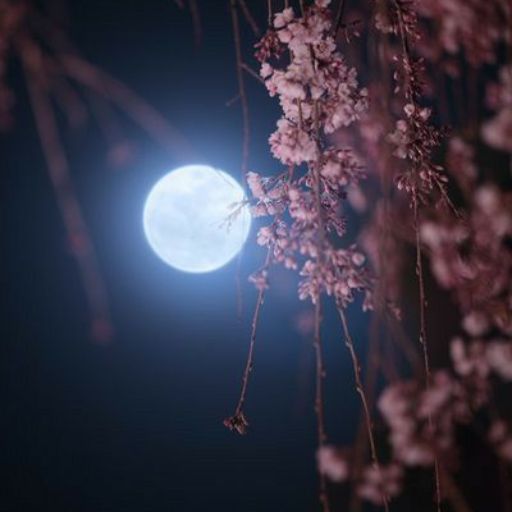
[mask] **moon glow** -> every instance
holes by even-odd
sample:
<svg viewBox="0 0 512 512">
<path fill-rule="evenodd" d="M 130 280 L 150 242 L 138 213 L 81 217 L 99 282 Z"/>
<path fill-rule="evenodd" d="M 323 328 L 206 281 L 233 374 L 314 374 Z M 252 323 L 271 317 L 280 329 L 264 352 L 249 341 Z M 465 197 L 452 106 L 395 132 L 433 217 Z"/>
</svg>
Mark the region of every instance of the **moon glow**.
<svg viewBox="0 0 512 512">
<path fill-rule="evenodd" d="M 248 208 L 243 202 L 245 197 L 242 187 L 228 173 L 203 165 L 189 165 L 177 169 L 163 176 L 152 188 L 146 200 L 143 215 L 144 231 L 150 246 L 159 257 L 170 266 L 186 272 L 201 273 L 213 271 L 225 265 L 240 251 L 246 240 L 250 230 L 251 218 Z"/>
</svg>

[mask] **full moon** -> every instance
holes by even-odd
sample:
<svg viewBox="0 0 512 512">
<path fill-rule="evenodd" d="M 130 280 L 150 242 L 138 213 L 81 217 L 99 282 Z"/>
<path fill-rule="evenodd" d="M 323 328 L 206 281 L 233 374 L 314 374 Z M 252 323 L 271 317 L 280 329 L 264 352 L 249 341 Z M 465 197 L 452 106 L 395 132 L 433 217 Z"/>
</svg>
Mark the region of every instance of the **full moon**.
<svg viewBox="0 0 512 512">
<path fill-rule="evenodd" d="M 250 230 L 251 218 L 248 208 L 244 202 L 245 198 L 242 187 L 228 173 L 203 165 L 189 165 L 177 169 L 163 176 L 153 187 L 148 196 L 144 207 L 143 220 L 144 231 L 150 246 L 161 259 L 171 266 L 182 271 L 194 273 L 201 273 L 213 271 L 225 265 L 240 251 L 246 240 Z"/>
</svg>

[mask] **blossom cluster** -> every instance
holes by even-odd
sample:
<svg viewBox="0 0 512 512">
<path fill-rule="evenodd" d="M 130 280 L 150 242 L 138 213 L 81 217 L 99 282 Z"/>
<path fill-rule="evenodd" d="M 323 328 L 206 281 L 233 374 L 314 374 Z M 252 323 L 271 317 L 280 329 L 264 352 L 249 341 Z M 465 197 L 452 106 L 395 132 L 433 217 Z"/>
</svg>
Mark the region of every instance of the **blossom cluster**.
<svg viewBox="0 0 512 512">
<path fill-rule="evenodd" d="M 327 0 L 316 0 L 298 14 L 290 7 L 274 15 L 273 24 L 257 46 L 260 76 L 270 96 L 277 98 L 283 112 L 269 140 L 272 153 L 284 168 L 281 172 L 268 178 L 252 172 L 247 175 L 254 216 L 272 218 L 258 233 L 257 242 L 268 249 L 273 261 L 300 273 L 299 297 L 317 303 L 321 294 L 332 296 L 339 307 L 345 308 L 361 290 L 365 295 L 364 309 L 378 304 L 376 319 L 382 320 L 414 370 L 421 367 L 405 326 L 387 316 L 399 301 L 411 268 L 421 275 L 420 306 L 432 344 L 442 345 L 430 332 L 429 319 L 436 314 L 430 291 L 450 296 L 460 320 L 459 332 L 443 341 L 448 367 L 437 368 L 437 356 L 425 365 L 428 369 L 404 380 L 396 377 L 401 368 L 391 367 L 399 359 L 390 348 L 380 348 L 375 365 L 389 383 L 382 391 L 376 405 L 383 422 L 374 424 L 377 434 L 386 433 L 389 449 L 382 465 L 374 452 L 369 467 L 349 449 L 323 444 L 316 453 L 319 472 L 334 483 L 351 482 L 361 498 L 381 506 L 402 491 L 407 470 L 435 466 L 435 477 L 450 478 L 459 449 L 456 431 L 483 418 L 484 439 L 500 458 L 512 461 L 512 427 L 494 402 L 495 389 L 512 381 L 512 194 L 492 181 L 492 170 L 476 160 L 480 146 L 506 159 L 512 150 L 512 69 L 508 63 L 497 74 L 499 80 L 486 88 L 486 110 L 465 126 L 473 111 L 465 111 L 447 67 L 430 72 L 440 62 L 460 60 L 455 67 L 459 73 L 477 73 L 483 64 L 496 62 L 498 46 L 507 40 L 503 26 L 507 1 L 443 0 L 422 3 L 406 0 L 372 3 L 373 25 L 379 31 L 374 58 L 380 70 L 369 69 L 368 77 L 381 73 L 366 90 L 359 86 L 356 73 L 338 52 Z M 362 197 L 360 213 L 368 219 L 360 239 L 377 277 L 370 278 L 366 257 L 355 245 L 341 246 L 340 239 L 347 231 L 343 200 L 355 189 Z M 454 130 L 436 127 L 461 109 L 462 119 Z M 266 268 L 250 278 L 260 290 L 268 286 Z M 496 63 L 494 71 L 481 74 L 475 88 L 477 94 L 499 68 Z M 359 184 L 366 175 L 360 157 L 363 153 L 371 181 L 362 194 Z M 441 78 L 448 106 L 436 97 L 436 78 Z M 416 266 L 404 264 L 412 245 L 416 250 Z M 441 201 L 451 208 L 438 208 Z"/>
<path fill-rule="evenodd" d="M 377 405 L 385 424 L 390 450 L 387 465 L 382 465 L 380 483 L 364 487 L 365 470 L 356 474 L 348 450 L 330 446 L 329 456 L 319 460 L 319 469 L 335 482 L 338 468 L 343 468 L 344 481 L 356 481 L 359 494 L 367 500 L 381 505 L 383 494 L 390 497 L 400 493 L 406 469 L 414 467 L 430 467 L 439 462 L 445 471 L 453 471 L 452 463 L 460 448 L 455 432 L 471 422 L 483 421 L 484 440 L 503 460 L 512 461 L 512 428 L 495 402 L 497 388 L 512 382 L 512 231 L 512 194 L 488 178 L 500 169 L 481 169 L 482 163 L 476 161 L 479 136 L 492 149 L 510 153 L 512 137 L 512 69 L 509 64 L 500 69 L 498 82 L 487 87 L 486 105 L 492 116 L 482 124 L 475 123 L 471 130 L 462 123 L 459 133 L 447 138 L 448 131 L 434 127 L 432 110 L 441 104 L 432 92 L 434 81 L 423 83 L 423 77 L 440 58 L 439 52 L 465 57 L 473 73 L 475 67 L 496 61 L 496 48 L 505 38 L 503 27 L 505 2 L 460 2 L 456 0 L 424 2 L 395 1 L 375 4 L 375 26 L 390 43 L 381 50 L 382 67 L 387 70 L 393 65 L 393 86 L 372 83 L 369 88 L 372 107 L 364 117 L 360 133 L 364 152 L 368 157 L 367 168 L 373 170 L 383 187 L 384 200 L 378 196 L 371 211 L 371 220 L 362 233 L 363 243 L 387 298 L 398 294 L 404 269 L 405 247 L 414 242 L 410 214 L 403 203 L 390 199 L 391 190 L 385 188 L 393 177 L 397 186 L 419 201 L 422 207 L 418 215 L 421 257 L 429 262 L 432 276 L 445 295 L 449 292 L 460 315 L 461 333 L 445 345 L 452 367 L 431 371 L 427 389 L 422 379 L 394 380 L 380 395 Z M 457 210 L 448 196 L 448 174 L 455 194 Z M 384 486 L 383 474 L 389 466 L 395 476 Z M 451 208 L 438 208 L 438 196 L 450 204 Z M 434 22 L 439 38 L 432 37 L 431 26 L 425 20 Z M 503 184 L 508 177 L 501 174 L 498 183 Z M 499 159 L 482 165 L 499 165 Z M 465 120 L 473 112 L 463 112 Z M 481 81 L 489 81 L 490 73 Z"/>
<path fill-rule="evenodd" d="M 501 67 L 499 84 L 493 84 L 488 89 L 488 103 L 490 108 L 496 112 L 495 116 L 485 123 L 482 127 L 482 135 L 484 140 L 491 146 L 500 150 L 512 153 L 512 65 Z"/>
<path fill-rule="evenodd" d="M 442 166 L 432 163 L 433 150 L 440 145 L 443 133 L 431 121 L 431 109 L 420 105 L 424 88 L 423 78 L 424 72 L 424 59 L 413 55 L 410 44 L 421 39 L 417 15 L 410 1 L 396 0 L 385 4 L 386 9 L 378 11 L 375 16 L 375 27 L 382 32 L 394 34 L 400 41 L 401 53 L 393 53 L 392 59 L 395 69 L 393 76 L 395 84 L 394 92 L 401 95 L 403 99 L 402 112 L 396 123 L 394 131 L 388 134 L 388 142 L 393 146 L 393 154 L 404 162 L 404 168 L 396 177 L 396 183 L 399 190 L 405 190 L 414 200 L 426 203 L 429 196 L 435 191 L 440 192 L 442 196 L 446 196 L 445 190 L 447 179 Z"/>
<path fill-rule="evenodd" d="M 436 455 L 448 452 L 453 446 L 455 423 L 467 421 L 469 414 L 469 409 L 465 388 L 446 371 L 438 371 L 433 376 L 431 386 L 425 390 L 416 380 L 402 381 L 386 388 L 380 397 L 378 405 L 381 413 L 390 430 L 389 440 L 393 451 L 393 460 L 405 466 L 431 466 Z"/>
<path fill-rule="evenodd" d="M 337 49 L 332 32 L 332 22 L 327 0 L 318 0 L 298 17 L 291 6 L 274 15 L 273 25 L 258 44 L 256 56 L 261 62 L 260 72 L 270 96 L 277 96 L 282 110 L 276 131 L 270 135 L 269 142 L 273 155 L 288 169 L 277 176 L 265 177 L 253 172 L 248 173 L 247 178 L 253 199 L 252 211 L 254 216 L 272 216 L 274 221 L 258 230 L 257 242 L 271 250 L 273 261 L 281 263 L 287 268 L 298 269 L 303 279 L 299 287 L 299 297 L 316 303 L 322 293 L 333 296 L 338 304 L 343 307 L 353 300 L 355 290 L 366 291 L 365 309 L 371 307 L 370 280 L 364 267 L 365 258 L 354 246 L 346 249 L 337 248 L 332 239 L 344 235 L 346 230 L 345 220 L 340 209 L 340 200 L 346 196 L 346 187 L 355 185 L 364 177 L 363 166 L 352 149 L 329 144 L 328 136 L 340 128 L 348 126 L 358 119 L 367 107 L 367 91 L 359 87 L 355 69 L 348 66 Z"/>
<path fill-rule="evenodd" d="M 391 498 L 399 495 L 402 489 L 404 473 L 403 467 L 399 464 L 393 463 L 377 468 L 374 465 L 366 466 L 358 477 L 353 475 L 349 459 L 348 451 L 339 448 L 332 445 L 325 445 L 318 450 L 317 455 L 317 461 L 319 472 L 324 475 L 331 481 L 335 483 L 343 483 L 350 479 L 356 479 L 356 492 L 362 498 L 376 505 L 382 505 L 384 496 Z"/>
<path fill-rule="evenodd" d="M 496 62 L 496 47 L 504 38 L 507 15 L 506 11 L 507 3 L 499 0 L 487 0 L 483 2 L 479 0 L 430 0 L 426 2 L 417 2 L 418 13 L 437 27 L 438 38 L 429 40 L 429 44 L 438 46 L 437 53 L 445 52 L 452 57 L 463 52 L 466 60 L 474 66 Z M 429 54 L 433 54 L 435 48 L 428 48 Z"/>
<path fill-rule="evenodd" d="M 469 203 L 469 215 L 463 218 L 441 218 L 424 221 L 421 227 L 421 238 L 429 249 L 432 271 L 437 280 L 444 288 L 453 290 L 460 308 L 466 319 L 465 327 L 469 329 L 469 334 L 480 335 L 494 327 L 508 335 L 512 334 L 512 320 L 508 312 L 512 303 L 512 254 L 507 242 L 512 233 L 512 205 L 510 195 L 489 184 L 475 187 Z"/>
</svg>

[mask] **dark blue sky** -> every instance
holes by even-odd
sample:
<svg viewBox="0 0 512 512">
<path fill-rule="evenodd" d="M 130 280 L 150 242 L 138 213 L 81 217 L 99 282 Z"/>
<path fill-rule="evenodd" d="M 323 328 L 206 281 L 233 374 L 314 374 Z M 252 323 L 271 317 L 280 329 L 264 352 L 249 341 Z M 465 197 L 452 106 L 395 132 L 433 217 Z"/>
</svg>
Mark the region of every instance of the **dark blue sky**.
<svg viewBox="0 0 512 512">
<path fill-rule="evenodd" d="M 131 162 L 119 170 L 107 165 L 105 140 L 94 125 L 74 132 L 62 124 L 76 188 L 93 237 L 108 290 L 116 336 L 108 347 L 90 342 L 87 306 L 76 265 L 67 248 L 66 236 L 49 181 L 18 66 L 14 60 L 10 79 L 17 96 L 15 127 L 1 139 L 0 233 L 2 240 L 0 267 L 1 304 L 0 321 L 0 463 L 4 476 L 0 489 L 0 511 L 100 512 L 221 511 L 239 512 L 310 511 L 316 508 L 316 486 L 314 465 L 315 429 L 313 410 L 313 352 L 308 339 L 302 338 L 292 326 L 298 311 L 307 309 L 296 297 L 294 277 L 281 271 L 274 273 L 273 288 L 264 305 L 247 410 L 252 429 L 246 437 L 238 437 L 224 428 L 221 420 L 232 413 L 237 397 L 248 341 L 249 321 L 256 294 L 245 277 L 262 263 L 263 255 L 251 240 L 247 245 L 242 265 L 245 313 L 241 323 L 236 318 L 236 263 L 207 275 L 182 274 L 167 267 L 150 251 L 142 232 L 141 216 L 144 199 L 152 184 L 165 172 L 186 162 L 181 155 L 170 155 L 127 121 L 122 126 L 137 150 Z M 200 160 L 239 176 L 241 145 L 240 107 L 224 105 L 237 93 L 230 19 L 224 2 L 211 2 L 203 11 L 203 39 L 200 47 L 195 49 L 189 14 L 179 11 L 171 0 L 72 0 L 69 13 L 72 38 L 85 57 L 131 87 L 162 112 L 193 146 Z M 349 442 L 356 422 L 356 398 L 352 384 L 352 372 L 337 329 L 333 328 L 327 311 L 326 341 L 329 373 L 329 431 L 334 441 Z M 268 154 L 267 139 L 278 114 L 275 104 L 248 78 L 252 115 L 251 168 L 267 174 L 278 169 Z M 366 316 L 352 317 L 355 336 L 364 343 Z"/>
</svg>

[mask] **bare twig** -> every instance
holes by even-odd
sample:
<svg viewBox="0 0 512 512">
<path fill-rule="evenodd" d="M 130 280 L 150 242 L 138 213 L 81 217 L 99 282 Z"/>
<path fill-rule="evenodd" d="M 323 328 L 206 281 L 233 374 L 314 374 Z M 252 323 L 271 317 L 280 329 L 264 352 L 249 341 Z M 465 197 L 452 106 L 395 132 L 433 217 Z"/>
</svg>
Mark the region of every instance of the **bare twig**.
<svg viewBox="0 0 512 512">
<path fill-rule="evenodd" d="M 202 36 L 202 27 L 199 9 L 198 7 L 197 0 L 188 0 L 189 8 L 191 14 L 193 26 L 194 34 L 194 38 L 196 46 L 198 46 L 201 44 Z"/>
<path fill-rule="evenodd" d="M 238 402 L 236 406 L 234 415 L 224 420 L 224 424 L 229 428 L 236 431 L 240 434 L 245 434 L 248 426 L 248 423 L 243 412 L 243 408 L 245 403 L 250 376 L 252 372 L 254 364 L 254 352 L 259 318 L 265 295 L 265 286 L 260 286 L 258 292 L 257 298 L 252 320 L 248 355 L 242 379 L 241 389 Z M 262 271 L 266 271 L 270 263 L 271 253 L 271 248 L 269 248 Z"/>
<path fill-rule="evenodd" d="M 248 74 L 254 78 L 259 82 L 263 84 L 265 83 L 261 76 L 249 66 L 246 63 L 242 62 L 241 65 L 242 69 L 248 73 Z"/>
<path fill-rule="evenodd" d="M 431 377 L 427 338 L 425 316 L 426 301 L 425 292 L 421 252 L 419 227 L 418 210 L 418 198 L 416 189 L 414 189 L 412 195 L 412 199 L 414 214 L 415 246 L 416 248 L 416 272 L 418 277 L 419 299 L 419 310 L 420 318 L 419 339 L 423 352 L 426 382 L 426 389 L 430 389 L 430 383 Z M 406 63 L 407 69 L 411 69 L 411 54 L 401 6 L 398 0 L 392 0 L 397 15 L 403 58 Z M 434 462 L 435 497 L 437 512 L 441 512 L 441 503 L 442 499 L 439 462 L 437 455 L 434 455 Z M 405 73 L 405 84 L 406 98 L 415 105 L 415 100 L 409 73 Z M 429 413 L 428 420 L 429 430 L 433 432 L 433 422 L 432 417 Z"/>
<path fill-rule="evenodd" d="M 60 54 L 59 59 L 67 75 L 76 81 L 106 98 L 116 105 L 129 116 L 159 143 L 183 159 L 193 159 L 198 157 L 187 140 L 175 129 L 169 123 L 160 113 L 140 98 L 126 86 L 96 67 L 73 54 Z"/>
<path fill-rule="evenodd" d="M 240 26 L 237 8 L 237 0 L 231 0 L 230 5 L 235 51 L 237 77 L 239 92 L 239 99 L 241 104 L 242 112 L 243 135 L 242 150 L 241 175 L 242 183 L 246 184 L 246 175 L 248 171 L 248 165 L 250 141 L 250 125 L 248 101 L 245 88 L 243 60 L 241 44 Z M 237 309 L 240 318 L 243 309 L 241 287 L 237 284 Z M 242 254 L 238 256 L 237 274 L 236 279 L 239 284 L 240 282 L 241 262 Z"/>
<path fill-rule="evenodd" d="M 363 385 L 367 393 L 367 397 L 370 408 L 374 400 L 375 389 L 378 376 L 379 360 L 383 357 L 380 353 L 380 327 L 381 311 L 372 314 L 369 342 L 366 354 L 366 372 Z M 368 444 L 366 424 L 364 410 L 360 416 L 354 447 L 354 455 L 352 464 L 353 470 L 353 478 L 357 479 L 361 473 L 364 463 L 366 457 Z M 361 509 L 362 501 L 355 487 L 352 491 L 349 508 L 350 512 L 355 512 Z"/>
<path fill-rule="evenodd" d="M 472 510 L 467 502 L 465 498 L 451 476 L 447 472 L 443 472 L 443 479 L 446 495 L 447 498 L 453 508 L 454 512 L 472 512 Z"/>
<path fill-rule="evenodd" d="M 321 323 L 322 319 L 321 306 L 321 299 L 319 295 L 315 304 L 315 316 L 314 345 L 316 366 L 315 389 L 315 410 L 317 418 L 317 441 L 319 450 L 324 445 L 326 441 L 325 419 L 323 389 L 323 383 L 325 376 L 321 335 Z M 327 491 L 326 477 L 323 471 L 319 471 L 320 491 L 319 498 L 324 512 L 330 512 L 330 506 Z"/>
<path fill-rule="evenodd" d="M 230 3 L 235 49 L 237 73 L 240 100 L 242 108 L 243 134 L 242 161 L 241 167 L 244 183 L 245 181 L 245 175 L 248 170 L 249 147 L 250 141 L 250 127 L 248 102 L 246 93 L 243 72 L 243 63 L 239 21 L 237 9 L 237 0 L 231 0 Z"/>
<path fill-rule="evenodd" d="M 413 194 L 412 199 L 413 203 L 416 254 L 416 271 L 418 278 L 419 308 L 420 320 L 419 340 L 422 347 L 423 353 L 425 371 L 426 385 L 426 389 L 430 390 L 431 373 L 430 369 L 425 315 L 426 303 L 423 267 L 422 262 L 420 236 L 419 230 L 418 207 L 418 199 L 415 191 Z M 441 492 L 441 488 L 439 462 L 437 455 L 434 455 L 434 467 L 435 489 L 437 511 L 440 512 L 442 499 Z M 431 434 L 433 431 L 433 424 L 432 415 L 428 414 L 428 423 Z"/>
<path fill-rule="evenodd" d="M 255 19 L 247 5 L 246 0 L 238 0 L 238 3 L 245 18 L 247 22 L 251 28 L 255 36 L 259 37 L 261 33 L 260 29 Z"/>
<path fill-rule="evenodd" d="M 415 237 L 416 259 L 416 273 L 418 277 L 419 309 L 420 319 L 419 340 L 423 350 L 423 355 L 425 371 L 426 383 L 427 387 L 430 385 L 431 375 L 427 340 L 425 314 L 426 302 L 424 280 L 421 250 L 421 245 L 419 229 L 418 208 L 418 200 L 415 192 L 413 193 L 412 200 L 413 204 Z"/>
<path fill-rule="evenodd" d="M 237 94 L 233 96 L 233 97 L 226 101 L 225 105 L 228 107 L 229 107 L 235 103 L 240 100 L 240 96 L 237 92 Z"/>
<path fill-rule="evenodd" d="M 100 273 L 95 251 L 69 174 L 69 164 L 60 139 L 56 118 L 49 98 L 43 64 L 39 50 L 28 38 L 19 41 L 20 56 L 27 80 L 28 91 L 34 114 L 38 132 L 47 165 L 50 178 L 67 232 L 69 241 L 80 270 L 83 284 L 88 300 L 92 318 L 92 334 L 95 339 L 102 342 L 110 341 L 112 334 L 112 329 L 106 291 L 104 283 Z"/>
<path fill-rule="evenodd" d="M 341 304 L 337 303 L 337 308 L 342 324 L 345 340 L 345 344 L 349 351 L 351 357 L 354 374 L 356 390 L 360 397 L 363 409 L 366 427 L 369 443 L 372 463 L 380 477 L 381 475 L 381 467 L 377 453 L 370 411 L 366 395 L 361 378 L 361 369 L 352 338 L 348 328 L 348 324 L 344 310 Z M 382 500 L 385 511 L 389 512 L 388 496 L 382 491 Z"/>
</svg>

